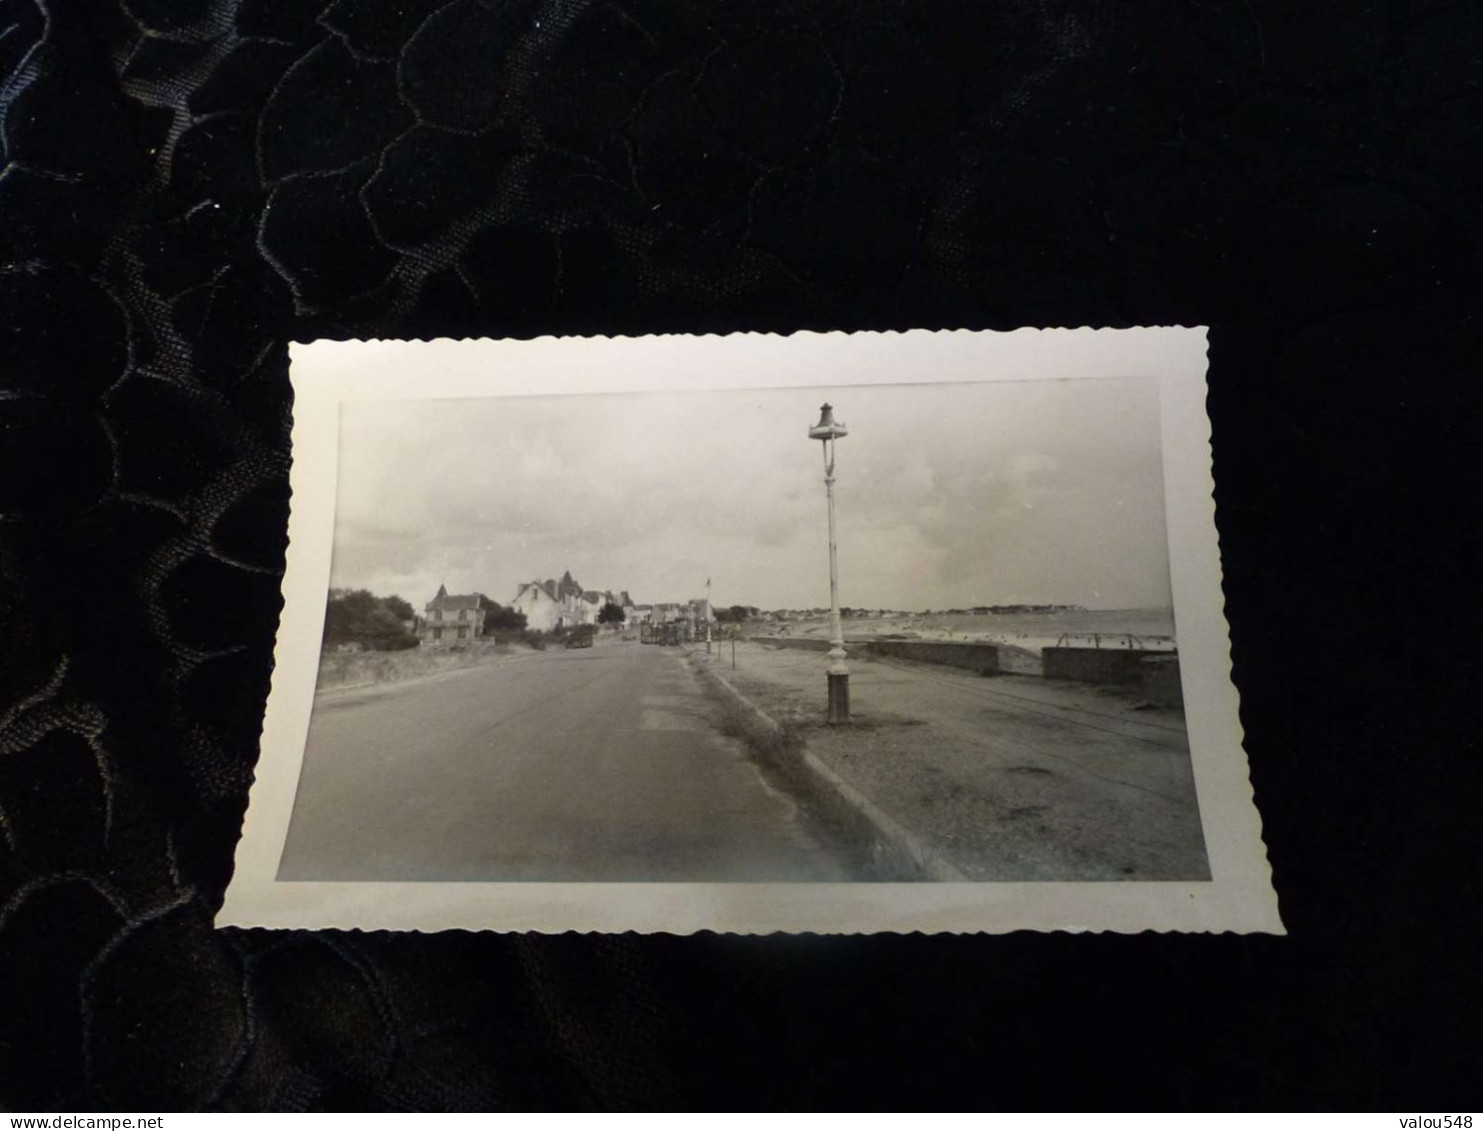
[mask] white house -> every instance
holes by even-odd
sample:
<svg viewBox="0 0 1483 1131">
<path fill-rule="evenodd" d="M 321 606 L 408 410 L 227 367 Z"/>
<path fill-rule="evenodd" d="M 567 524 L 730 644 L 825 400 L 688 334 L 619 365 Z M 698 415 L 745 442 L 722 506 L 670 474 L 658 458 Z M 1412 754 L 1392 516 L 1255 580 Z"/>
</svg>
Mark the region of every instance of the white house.
<svg viewBox="0 0 1483 1131">
<path fill-rule="evenodd" d="M 596 623 L 604 603 L 614 603 L 630 614 L 634 606 L 626 591 L 615 594 L 611 591 L 584 590 L 568 570 L 559 581 L 551 579 L 521 583 L 510 607 L 525 614 L 528 628 L 538 632 Z"/>
<path fill-rule="evenodd" d="M 527 628 L 533 631 L 549 631 L 555 627 L 561 616 L 561 605 L 556 597 L 553 586 L 548 582 L 535 581 L 520 584 L 511 605 L 514 610 L 525 615 Z"/>
</svg>

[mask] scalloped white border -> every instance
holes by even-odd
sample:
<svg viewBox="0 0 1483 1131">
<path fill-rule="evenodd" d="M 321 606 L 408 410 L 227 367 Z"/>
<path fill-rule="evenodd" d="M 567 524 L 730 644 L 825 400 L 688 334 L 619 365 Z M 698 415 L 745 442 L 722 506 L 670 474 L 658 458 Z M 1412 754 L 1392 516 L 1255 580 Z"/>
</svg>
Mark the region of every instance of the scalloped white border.
<svg viewBox="0 0 1483 1131">
<path fill-rule="evenodd" d="M 217 925 L 361 929 L 649 932 L 1006 932 L 1014 930 L 1283 932 L 1254 804 L 1230 667 L 1214 512 L 1209 420 L 1205 410 L 1206 328 L 1168 328 L 770 334 L 413 341 L 322 341 L 291 346 L 291 377 L 295 393 L 290 541 L 272 683 L 256 776 L 233 877 Z M 339 403 L 351 399 L 408 399 L 970 380 L 1025 380 L 1137 375 L 1157 376 L 1161 384 L 1162 438 L 1171 575 L 1193 765 L 1212 878 L 1204 883 L 621 884 L 277 882 L 274 875 L 286 835 L 313 701 L 334 519 Z"/>
</svg>

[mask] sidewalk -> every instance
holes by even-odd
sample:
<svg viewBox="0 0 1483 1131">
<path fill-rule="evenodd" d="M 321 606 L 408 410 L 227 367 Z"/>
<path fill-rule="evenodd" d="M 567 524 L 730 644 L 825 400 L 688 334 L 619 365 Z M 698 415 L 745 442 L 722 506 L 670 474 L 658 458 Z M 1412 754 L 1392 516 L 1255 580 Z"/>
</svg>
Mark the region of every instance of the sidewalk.
<svg viewBox="0 0 1483 1131">
<path fill-rule="evenodd" d="M 1165 709 L 1134 709 L 1135 697 L 1123 691 L 1017 675 L 983 677 L 941 666 L 851 657 L 852 724 L 836 728 L 825 725 L 825 657 L 743 641 L 736 646 L 736 670 L 729 641 L 708 658 L 700 645 L 690 655 L 750 701 L 850 787 L 971 881 L 1199 880 L 1209 878 L 1182 713 Z"/>
</svg>

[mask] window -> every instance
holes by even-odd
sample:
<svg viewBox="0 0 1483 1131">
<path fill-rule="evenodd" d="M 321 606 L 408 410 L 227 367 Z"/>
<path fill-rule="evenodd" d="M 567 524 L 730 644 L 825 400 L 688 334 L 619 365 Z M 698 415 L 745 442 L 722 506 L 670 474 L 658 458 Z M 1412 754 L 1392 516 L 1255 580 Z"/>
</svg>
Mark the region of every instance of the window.
<svg viewBox="0 0 1483 1131">
<path fill-rule="evenodd" d="M 457 629 L 457 639 L 462 640 L 466 638 L 468 630 L 465 626 L 459 626 Z"/>
<path fill-rule="evenodd" d="M 443 629 L 440 627 L 435 627 L 432 631 L 433 641 L 438 642 L 442 640 Z"/>
</svg>

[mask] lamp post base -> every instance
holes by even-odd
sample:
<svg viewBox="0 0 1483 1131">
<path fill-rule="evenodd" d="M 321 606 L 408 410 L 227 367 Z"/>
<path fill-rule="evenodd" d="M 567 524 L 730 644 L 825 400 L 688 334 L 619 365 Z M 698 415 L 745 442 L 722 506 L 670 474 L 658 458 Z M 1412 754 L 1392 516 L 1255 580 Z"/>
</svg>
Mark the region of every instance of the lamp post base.
<svg viewBox="0 0 1483 1131">
<path fill-rule="evenodd" d="M 827 677 L 828 683 L 828 708 L 827 721 L 829 725 L 845 724 L 850 722 L 849 674 L 828 673 Z"/>
</svg>

